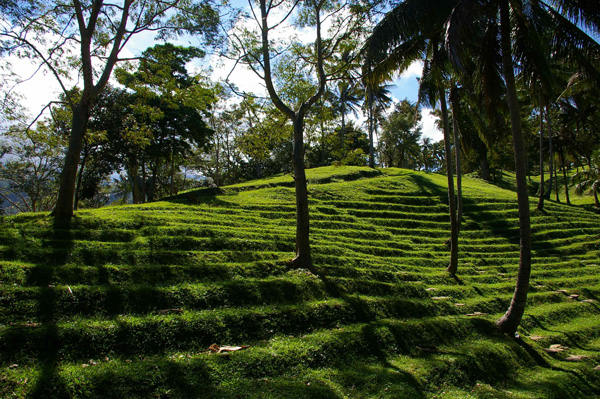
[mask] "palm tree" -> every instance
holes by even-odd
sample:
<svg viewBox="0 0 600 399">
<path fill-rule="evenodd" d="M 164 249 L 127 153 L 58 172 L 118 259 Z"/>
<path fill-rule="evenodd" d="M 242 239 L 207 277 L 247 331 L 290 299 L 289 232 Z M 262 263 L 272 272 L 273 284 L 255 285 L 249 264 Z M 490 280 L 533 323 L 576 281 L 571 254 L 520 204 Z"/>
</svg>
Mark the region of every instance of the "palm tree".
<svg viewBox="0 0 600 399">
<path fill-rule="evenodd" d="M 596 208 L 600 209 L 600 203 L 598 198 L 598 194 L 600 191 L 600 153 L 596 157 L 596 162 L 591 163 L 588 170 L 583 169 L 572 176 L 571 180 L 575 187 L 576 193 L 580 195 L 587 191 L 593 193 Z"/>
<path fill-rule="evenodd" d="M 446 86 L 448 79 L 448 65 L 446 53 L 443 48 L 444 39 L 441 28 L 444 16 L 450 14 L 453 1 L 440 1 L 435 4 L 412 0 L 408 0 L 395 7 L 376 27 L 364 47 L 366 55 L 365 72 L 366 80 L 372 84 L 387 80 L 394 72 L 403 70 L 416 60 L 422 60 L 424 65 L 419 88 L 419 103 L 433 107 L 439 102 L 441 111 L 445 146 L 450 220 L 451 224 L 450 261 L 447 270 L 452 276 L 456 273 L 458 265 L 458 228 L 450 143 L 450 132 L 446 99 Z"/>
<path fill-rule="evenodd" d="M 503 81 L 509 110 L 515 162 L 520 232 L 520 253 L 519 270 L 514 294 L 508 310 L 498 322 L 499 328 L 506 333 L 515 333 L 524 313 L 528 290 L 531 264 L 531 233 L 526 164 L 520 113 L 515 80 L 515 61 L 521 70 L 535 71 L 541 76 L 547 69 L 544 64 L 547 60 L 534 39 L 541 37 L 536 30 L 542 23 L 546 29 L 555 31 L 555 38 L 551 44 L 552 53 L 571 64 L 578 64 L 584 55 L 586 63 L 582 66 L 583 74 L 596 75 L 595 61 L 600 54 L 600 46 L 579 29 L 577 22 L 597 29 L 600 25 L 600 16 L 595 5 L 571 0 L 554 0 L 555 8 L 541 0 L 530 0 L 526 4 L 521 0 L 442 0 L 423 2 L 416 0 L 407 0 L 394 8 L 377 27 L 385 26 L 386 31 L 375 29 L 374 37 L 369 40 L 366 46 L 367 57 L 376 61 L 366 65 L 374 72 L 385 76 L 393 68 L 406 66 L 407 62 L 421 55 L 426 47 L 422 44 L 435 37 L 444 39 L 445 49 L 455 69 L 464 70 L 474 63 L 486 71 L 484 84 L 490 81 Z M 573 49 L 578 49 L 577 56 L 573 57 Z M 482 46 L 482 37 L 488 41 Z"/>
<path fill-rule="evenodd" d="M 377 131 L 377 115 L 382 113 L 384 109 L 389 107 L 392 102 L 391 93 L 390 89 L 394 86 L 389 84 L 383 84 L 373 85 L 368 82 L 364 82 L 365 90 L 365 104 L 367 112 L 369 139 L 370 148 L 369 153 L 369 167 L 373 168 L 375 167 L 374 146 L 374 136 Z"/>
<path fill-rule="evenodd" d="M 339 93 L 337 110 L 341 116 L 340 143 L 340 148 L 344 148 L 345 143 L 346 125 L 346 115 L 351 112 L 356 116 L 358 112 L 358 108 L 362 100 L 359 89 L 356 84 L 356 83 L 351 76 L 349 79 L 341 81 L 338 86 L 338 91 Z"/>
</svg>

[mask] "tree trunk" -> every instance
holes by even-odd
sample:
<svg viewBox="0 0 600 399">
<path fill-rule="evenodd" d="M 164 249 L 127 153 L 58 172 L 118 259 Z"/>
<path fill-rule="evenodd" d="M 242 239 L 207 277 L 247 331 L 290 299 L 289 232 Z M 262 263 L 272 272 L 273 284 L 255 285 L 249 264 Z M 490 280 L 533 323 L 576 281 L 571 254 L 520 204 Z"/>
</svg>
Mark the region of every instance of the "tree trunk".
<svg viewBox="0 0 600 399">
<path fill-rule="evenodd" d="M 556 181 L 555 183 L 555 187 L 556 201 L 559 202 L 560 202 L 559 195 L 559 184 L 557 170 L 557 165 L 555 161 L 554 166 L 554 176 Z"/>
<path fill-rule="evenodd" d="M 56 205 L 52 214 L 57 219 L 72 219 L 73 213 L 74 193 L 78 166 L 84 137 L 89 116 L 88 107 L 82 103 L 81 103 L 73 109 L 72 125 L 68 148 L 65 158 L 64 165 L 60 178 L 60 186 Z"/>
<path fill-rule="evenodd" d="M 560 153 L 563 172 L 563 180 L 565 189 L 566 203 L 571 206 L 570 200 L 568 187 L 568 183 L 566 169 L 565 164 L 564 149 L 561 145 Z"/>
<path fill-rule="evenodd" d="M 448 117 L 447 106 L 445 96 L 445 89 L 440 89 L 440 105 L 442 114 L 443 128 L 446 155 L 446 170 L 448 186 L 449 209 L 451 229 L 450 248 L 451 252 L 450 257 L 450 262 L 447 271 L 452 275 L 456 274 L 458 266 L 458 226 L 456 214 L 456 208 L 454 184 L 454 180 L 452 170 L 452 162 L 450 140 L 450 131 Z"/>
<path fill-rule="evenodd" d="M 487 157 L 487 147 L 484 146 L 484 151 L 483 156 L 481 162 L 481 177 L 486 181 L 491 181 L 488 158 Z"/>
<path fill-rule="evenodd" d="M 548 188 L 545 194 L 545 199 L 549 199 L 552 192 L 553 186 L 554 157 L 553 146 L 553 136 L 551 120 L 549 109 L 548 105 L 546 103 L 545 107 L 547 119 L 548 132 L 549 140 L 549 163 L 550 179 L 550 183 Z M 556 175 L 554 173 L 554 179 L 557 179 Z M 555 184 L 558 184 L 557 180 Z"/>
<path fill-rule="evenodd" d="M 138 172 L 137 165 L 133 165 L 128 168 L 130 169 L 129 170 L 128 175 L 131 182 L 132 198 L 132 203 L 135 204 L 140 204 L 140 197 L 138 183 Z"/>
<path fill-rule="evenodd" d="M 304 163 L 304 150 L 303 145 L 304 123 L 304 115 L 299 115 L 293 120 L 294 130 L 293 157 L 292 155 L 295 183 L 296 205 L 296 255 L 292 262 L 294 266 L 308 269 L 315 274 L 317 274 L 313 264 L 312 260 L 309 236 L 309 219 L 308 196 L 307 184 Z"/>
<path fill-rule="evenodd" d="M 462 177 L 460 153 L 461 149 L 459 138 L 459 127 L 457 115 L 458 109 L 458 105 L 456 95 L 456 88 L 453 84 L 453 93 L 451 93 L 451 100 L 453 116 L 453 134 L 455 150 L 456 175 L 457 181 L 457 235 L 460 231 L 463 207 L 462 190 Z"/>
<path fill-rule="evenodd" d="M 544 179 L 544 161 L 543 144 L 544 140 L 543 135 L 543 100 L 540 94 L 540 113 L 539 117 L 540 119 L 540 138 L 539 142 L 540 160 L 540 181 L 539 196 L 537 208 L 538 210 L 542 211 L 544 206 L 544 194 L 545 196 L 544 187 L 545 182 Z"/>
<path fill-rule="evenodd" d="M 512 58 L 510 36 L 511 31 L 508 0 L 500 0 L 501 26 L 501 41 L 503 72 L 506 84 L 507 97 L 510 115 L 515 161 L 520 234 L 520 261 L 515 290 L 508 310 L 497 322 L 498 327 L 506 334 L 514 334 L 520 323 L 525 310 L 531 269 L 531 233 L 529 204 L 525 165 L 525 153 L 521 126 L 520 111 L 515 82 Z"/>
<path fill-rule="evenodd" d="M 369 129 L 369 167 L 374 168 L 375 164 L 374 161 L 374 134 L 373 130 L 374 124 L 373 101 L 373 94 L 371 89 L 367 87 L 367 94 L 369 113 L 368 117 L 369 117 L 368 125 Z"/>
<path fill-rule="evenodd" d="M 346 126 L 345 122 L 346 106 L 345 102 L 346 94 L 345 88 L 343 88 L 341 94 L 342 119 L 341 123 L 340 136 L 340 157 L 344 157 L 345 132 Z"/>
<path fill-rule="evenodd" d="M 140 186 L 141 202 L 141 203 L 145 203 L 147 200 L 147 191 L 146 187 L 147 177 L 145 162 L 146 161 L 142 161 L 141 163 L 142 181 Z"/>
<path fill-rule="evenodd" d="M 171 155 L 170 182 L 170 196 L 173 196 L 175 191 L 174 186 L 174 152 L 172 148 Z"/>
<path fill-rule="evenodd" d="M 78 210 L 78 205 L 80 198 L 80 193 L 83 175 L 84 170 L 86 163 L 87 158 L 88 156 L 86 151 L 84 151 L 83 157 L 82 157 L 77 178 L 77 182 L 75 191 L 74 206 L 74 210 Z"/>
</svg>

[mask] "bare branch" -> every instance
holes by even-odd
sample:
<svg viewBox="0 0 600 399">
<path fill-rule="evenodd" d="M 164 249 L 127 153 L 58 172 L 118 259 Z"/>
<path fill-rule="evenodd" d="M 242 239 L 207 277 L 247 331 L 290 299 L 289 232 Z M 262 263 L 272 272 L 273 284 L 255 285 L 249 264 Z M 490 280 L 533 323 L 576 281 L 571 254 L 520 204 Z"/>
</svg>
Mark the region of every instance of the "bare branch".
<svg viewBox="0 0 600 399">
<path fill-rule="evenodd" d="M 27 212 L 23 208 L 13 201 L 3 193 L 0 190 L 0 195 L 3 199 L 7 201 L 21 212 Z M 26 202 L 25 205 L 27 205 Z M 12 193 L 12 190 L 11 191 Z"/>
<path fill-rule="evenodd" d="M 37 121 L 42 115 L 47 108 L 51 107 L 51 105 L 56 104 L 70 104 L 68 103 L 67 103 L 59 101 L 51 101 L 43 107 L 40 112 L 34 120 L 29 124 L 25 130 L 25 132 L 29 132 L 31 128 Z"/>
</svg>

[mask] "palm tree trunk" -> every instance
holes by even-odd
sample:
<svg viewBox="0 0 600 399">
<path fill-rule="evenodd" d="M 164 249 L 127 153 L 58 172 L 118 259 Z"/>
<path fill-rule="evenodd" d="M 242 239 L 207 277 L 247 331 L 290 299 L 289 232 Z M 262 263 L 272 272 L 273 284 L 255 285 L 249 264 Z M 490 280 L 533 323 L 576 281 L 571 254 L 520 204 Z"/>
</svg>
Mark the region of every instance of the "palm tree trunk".
<svg viewBox="0 0 600 399">
<path fill-rule="evenodd" d="M 292 262 L 295 267 L 308 268 L 313 274 L 317 274 L 313 264 L 312 260 L 309 236 L 309 218 L 308 197 L 307 184 L 304 163 L 304 150 L 303 145 L 304 123 L 304 115 L 297 115 L 293 123 L 294 127 L 293 162 L 295 183 L 296 199 L 296 255 Z"/>
<path fill-rule="evenodd" d="M 374 124 L 373 101 L 373 94 L 371 89 L 367 88 L 368 97 L 369 116 L 368 114 L 369 120 L 369 151 L 369 167 L 374 168 L 375 165 L 374 160 L 374 135 L 373 128 Z"/>
<path fill-rule="evenodd" d="M 507 96 L 510 115 L 515 160 L 520 236 L 520 259 L 516 285 L 512 300 L 506 313 L 498 320 L 497 325 L 504 333 L 511 334 L 515 333 L 520 323 L 525 310 L 531 269 L 531 234 L 529 204 L 526 175 L 524 145 L 523 141 L 519 106 L 515 82 L 510 37 L 511 32 L 508 0 L 500 0 L 501 28 L 501 43 L 503 72 L 506 84 Z"/>
<path fill-rule="evenodd" d="M 565 165 L 564 148 L 561 146 L 560 154 L 563 172 L 563 179 L 565 190 L 566 201 L 568 205 L 571 205 L 570 200 L 568 187 L 568 183 L 566 169 Z"/>
<path fill-rule="evenodd" d="M 549 108 L 547 104 L 545 104 L 546 115 L 547 117 L 549 148 L 549 162 L 550 180 L 550 184 L 545 194 L 545 199 L 549 199 L 552 192 L 553 186 L 553 179 L 554 161 L 553 142 L 552 138 L 553 138 L 552 126 L 550 116 Z M 554 178 L 556 179 L 556 174 L 554 174 Z"/>
<path fill-rule="evenodd" d="M 444 137 L 446 157 L 446 170 L 448 186 L 449 209 L 451 229 L 450 250 L 451 250 L 450 261 L 447 271 L 452 275 L 456 275 L 458 264 L 458 226 L 456 214 L 456 209 L 454 185 L 454 180 L 452 170 L 452 162 L 450 142 L 450 137 L 447 107 L 445 96 L 445 89 L 440 89 L 440 103 L 444 128 Z"/>
<path fill-rule="evenodd" d="M 556 201 L 559 202 L 560 202 L 559 195 L 559 186 L 557 170 L 558 165 L 557 165 L 555 161 L 554 166 L 554 176 L 556 180 L 555 187 Z"/>
<path fill-rule="evenodd" d="M 455 150 L 456 175 L 457 181 L 457 231 L 460 232 L 463 207 L 462 190 L 462 182 L 461 161 L 460 156 L 461 148 L 459 138 L 459 127 L 457 115 L 458 111 L 458 107 L 456 95 L 456 87 L 453 83 L 452 91 L 455 93 L 451 93 L 451 98 L 453 117 L 453 134 Z"/>
<path fill-rule="evenodd" d="M 540 113 L 539 117 L 540 121 L 540 138 L 539 142 L 540 160 L 540 181 L 539 196 L 537 208 L 538 210 L 542 211 L 544 206 L 544 194 L 545 196 L 544 187 L 544 161 L 543 144 L 544 140 L 543 129 L 543 100 L 540 94 Z"/>
</svg>

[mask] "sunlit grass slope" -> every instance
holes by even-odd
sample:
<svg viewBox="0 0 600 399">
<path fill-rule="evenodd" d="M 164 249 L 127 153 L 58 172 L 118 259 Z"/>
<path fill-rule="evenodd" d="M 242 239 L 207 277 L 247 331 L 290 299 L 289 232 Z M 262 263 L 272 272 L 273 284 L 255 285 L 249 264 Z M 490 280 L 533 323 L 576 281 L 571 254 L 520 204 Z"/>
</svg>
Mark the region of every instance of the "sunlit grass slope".
<svg viewBox="0 0 600 399">
<path fill-rule="evenodd" d="M 289 175 L 217 189 L 206 189 L 183 193 L 169 201 L 80 212 L 69 226 L 54 223 L 45 215 L 24 214 L 4 219 L 0 227 L 0 397 L 109 398 L 585 398 L 600 395 L 600 216 L 586 209 L 548 202 L 545 213 L 532 212 L 533 268 L 528 306 L 518 340 L 500 334 L 493 324 L 509 305 L 518 265 L 518 224 L 515 193 L 475 179 L 464 180 L 464 216 L 461 233 L 459 274 L 456 279 L 447 276 L 449 226 L 444 176 L 397 169 L 379 171 L 365 168 L 330 167 L 308 171 L 314 262 L 325 278 L 289 267 L 294 248 L 295 215 L 293 181 Z M 242 351 L 216 354 L 208 351 L 210 345 L 250 346 Z"/>
</svg>

